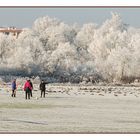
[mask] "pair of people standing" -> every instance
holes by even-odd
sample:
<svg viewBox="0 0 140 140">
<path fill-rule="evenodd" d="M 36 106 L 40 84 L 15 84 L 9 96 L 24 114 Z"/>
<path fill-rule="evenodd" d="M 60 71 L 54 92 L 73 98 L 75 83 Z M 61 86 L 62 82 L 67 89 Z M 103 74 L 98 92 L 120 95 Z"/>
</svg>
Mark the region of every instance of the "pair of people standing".
<svg viewBox="0 0 140 140">
<path fill-rule="evenodd" d="M 31 95 L 32 98 L 32 93 L 33 85 L 31 81 L 29 80 L 27 80 L 24 86 L 25 95 L 25 99 L 27 99 L 27 96 L 29 100 Z M 48 83 L 44 82 L 44 80 L 42 80 L 40 84 L 41 96 L 42 99 L 42 95 L 45 99 L 46 84 Z"/>
<path fill-rule="evenodd" d="M 30 97 L 32 97 L 33 84 L 32 83 L 30 80 L 27 80 L 24 85 L 25 97 L 25 99 L 30 99 Z"/>
</svg>

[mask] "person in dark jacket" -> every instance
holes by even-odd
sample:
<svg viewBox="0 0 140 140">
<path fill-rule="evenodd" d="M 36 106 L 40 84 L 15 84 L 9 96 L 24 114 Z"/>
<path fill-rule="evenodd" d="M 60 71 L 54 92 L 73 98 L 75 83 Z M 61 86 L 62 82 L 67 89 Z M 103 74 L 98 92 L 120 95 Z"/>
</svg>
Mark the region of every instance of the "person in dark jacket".
<svg viewBox="0 0 140 140">
<path fill-rule="evenodd" d="M 46 81 L 45 83 L 43 79 L 40 84 L 41 96 L 42 99 L 42 94 L 45 99 L 45 95 L 46 85 Z"/>
<path fill-rule="evenodd" d="M 30 90 L 31 94 L 30 92 L 31 98 L 32 96 L 33 85 L 30 79 L 29 81 L 32 89 Z"/>
<path fill-rule="evenodd" d="M 16 79 L 14 79 L 12 83 L 12 95 L 10 96 L 15 97 L 16 97 L 16 87 L 17 89 L 16 83 Z"/>
</svg>

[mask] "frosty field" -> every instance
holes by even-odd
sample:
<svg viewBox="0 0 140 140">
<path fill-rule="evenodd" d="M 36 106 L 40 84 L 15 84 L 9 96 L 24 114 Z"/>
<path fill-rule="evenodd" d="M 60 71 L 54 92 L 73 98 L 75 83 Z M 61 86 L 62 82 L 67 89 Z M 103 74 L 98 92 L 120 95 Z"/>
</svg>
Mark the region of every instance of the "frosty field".
<svg viewBox="0 0 140 140">
<path fill-rule="evenodd" d="M 40 98 L 40 93 L 41 92 L 37 90 L 33 91 L 33 98 L 30 100 L 25 100 L 23 91 L 17 91 L 17 98 L 12 98 L 9 92 L 1 88 L 0 95 L 0 132 L 25 132 L 56 133 L 67 133 L 71 132 L 76 133 L 85 133 L 120 132 L 140 132 L 140 87 L 124 87 L 102 86 L 79 86 L 53 85 L 49 85 L 47 88 L 46 98 Z M 39 97 L 37 100 L 36 97 Z"/>
</svg>

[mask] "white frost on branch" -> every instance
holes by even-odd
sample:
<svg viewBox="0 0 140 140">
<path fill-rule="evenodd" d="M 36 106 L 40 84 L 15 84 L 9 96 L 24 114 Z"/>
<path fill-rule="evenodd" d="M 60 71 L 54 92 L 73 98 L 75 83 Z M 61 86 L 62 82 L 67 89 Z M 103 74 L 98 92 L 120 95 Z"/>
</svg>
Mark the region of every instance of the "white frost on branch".
<svg viewBox="0 0 140 140">
<path fill-rule="evenodd" d="M 70 25 L 66 24 L 55 18 L 51 18 L 47 16 L 39 18 L 33 23 L 33 27 L 30 29 L 26 29 L 20 34 L 16 40 L 10 35 L 0 34 L 0 73 L 1 75 L 6 68 L 9 72 L 17 74 L 19 71 L 25 74 L 34 74 L 38 75 L 40 74 L 58 76 L 74 75 L 79 76 L 89 76 L 98 75 L 99 77 L 108 81 L 120 80 L 124 77 L 140 77 L 140 29 L 128 26 L 128 25 L 123 23 L 120 15 L 116 13 L 112 13 L 112 17 L 108 19 L 100 26 L 98 26 L 94 23 L 89 23 L 85 24 L 81 27 L 77 25 Z"/>
</svg>

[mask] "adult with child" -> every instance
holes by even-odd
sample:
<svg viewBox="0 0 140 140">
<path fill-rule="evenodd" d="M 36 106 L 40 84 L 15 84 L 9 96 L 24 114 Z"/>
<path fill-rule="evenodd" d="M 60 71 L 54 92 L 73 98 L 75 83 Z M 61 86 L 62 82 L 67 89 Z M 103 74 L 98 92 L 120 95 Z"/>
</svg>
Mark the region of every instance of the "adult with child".
<svg viewBox="0 0 140 140">
<path fill-rule="evenodd" d="M 15 97 L 16 97 L 16 90 L 17 86 L 16 83 L 16 79 L 14 79 L 12 83 L 12 95 L 10 96 Z"/>
<path fill-rule="evenodd" d="M 24 86 L 25 95 L 25 99 L 28 99 L 26 98 L 30 99 L 31 91 L 32 89 L 29 78 L 25 83 Z"/>
</svg>

